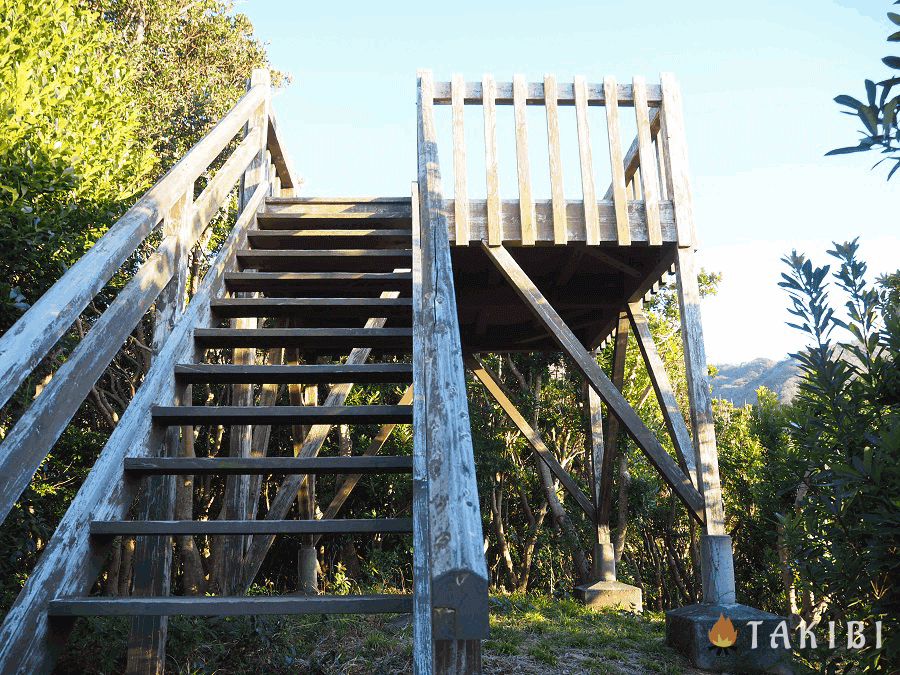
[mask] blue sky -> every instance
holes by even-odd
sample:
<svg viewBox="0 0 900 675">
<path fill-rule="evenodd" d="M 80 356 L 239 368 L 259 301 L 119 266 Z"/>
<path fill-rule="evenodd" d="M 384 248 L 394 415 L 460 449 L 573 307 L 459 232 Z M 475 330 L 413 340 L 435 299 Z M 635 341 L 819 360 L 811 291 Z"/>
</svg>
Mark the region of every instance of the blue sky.
<svg viewBox="0 0 900 675">
<path fill-rule="evenodd" d="M 448 80 L 455 72 L 477 81 L 485 72 L 507 82 L 518 72 L 537 82 L 548 72 L 568 82 L 577 73 L 596 83 L 609 74 L 626 83 L 636 74 L 657 83 L 659 71 L 672 71 L 681 84 L 702 264 L 725 275 L 718 296 L 705 302 L 702 313 L 710 362 L 742 362 L 761 356 L 778 359 L 804 345 L 801 335 L 785 326 L 787 296 L 776 286 L 783 266 L 778 259 L 796 248 L 823 265 L 829 242 L 860 236 L 862 256 L 875 274 L 900 268 L 900 231 L 896 211 L 900 174 L 887 184 L 883 167 L 870 171 L 876 154 L 823 158 L 831 148 L 855 144 L 859 125 L 831 100 L 840 93 L 863 97 L 863 79 L 888 76 L 880 57 L 900 51 L 888 43 L 890 2 L 836 0 L 737 3 L 660 1 L 576 3 L 565 2 L 311 3 L 247 0 L 235 6 L 253 20 L 258 38 L 267 41 L 273 67 L 292 73 L 293 84 L 275 97 L 275 108 L 295 165 L 306 181 L 305 195 L 406 195 L 415 176 L 415 73 L 420 68 L 433 69 L 436 80 Z M 440 146 L 445 186 L 449 185 L 450 145 Z M 501 175 L 514 176 L 514 164 L 505 163 L 501 140 Z M 577 179 L 564 182 L 577 190 Z"/>
</svg>

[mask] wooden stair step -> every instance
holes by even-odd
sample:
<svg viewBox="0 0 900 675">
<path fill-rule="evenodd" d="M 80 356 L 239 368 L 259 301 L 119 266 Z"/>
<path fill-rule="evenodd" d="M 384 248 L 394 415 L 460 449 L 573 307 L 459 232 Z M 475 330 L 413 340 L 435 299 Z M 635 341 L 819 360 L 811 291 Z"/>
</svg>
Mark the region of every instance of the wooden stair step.
<svg viewBox="0 0 900 675">
<path fill-rule="evenodd" d="M 368 518 L 364 519 L 303 520 L 216 520 L 196 521 L 192 520 L 160 521 L 131 520 L 127 521 L 94 521 L 90 523 L 90 535 L 96 536 L 187 535 L 261 535 L 351 533 L 407 533 L 412 531 L 412 518 Z"/>
<path fill-rule="evenodd" d="M 366 456 L 340 457 L 225 457 L 203 458 L 124 458 L 124 468 L 126 472 L 138 475 L 232 475 L 271 474 L 387 474 L 412 473 L 412 458 L 395 456 Z"/>
<path fill-rule="evenodd" d="M 282 230 L 275 231 L 255 230 L 248 232 L 248 240 L 254 249 L 300 249 L 305 250 L 318 248 L 331 250 L 338 249 L 359 249 L 363 248 L 388 249 L 409 249 L 411 245 L 411 229 L 389 229 L 381 230 L 374 228 L 360 229 L 334 229 L 330 230 L 322 229 Z"/>
<path fill-rule="evenodd" d="M 392 290 L 411 290 L 412 273 L 401 273 L 299 272 L 240 272 L 225 274 L 225 284 L 229 291 L 238 292 L 290 293 L 305 294 L 314 293 L 338 296 L 379 294 Z"/>
<path fill-rule="evenodd" d="M 412 613 L 413 595 L 398 595 L 296 596 L 213 597 L 205 596 L 160 597 L 102 597 L 62 598 L 50 600 L 47 612 L 52 616 L 153 616 L 176 615 L 209 616 L 251 615 Z"/>
<path fill-rule="evenodd" d="M 175 366 L 175 374 L 179 381 L 186 384 L 212 383 L 223 384 L 329 384 L 348 382 L 357 383 L 412 382 L 412 363 L 374 363 L 367 364 L 332 365 L 328 364 L 300 365 L 243 365 L 221 364 L 180 364 Z"/>
<path fill-rule="evenodd" d="M 204 348 L 261 348 L 296 347 L 304 349 L 320 349 L 327 348 L 348 350 L 359 347 L 377 348 L 383 352 L 388 351 L 409 352 L 412 347 L 412 328 L 273 328 L 253 329 L 209 328 L 194 330 L 194 339 L 197 346 Z"/>
<path fill-rule="evenodd" d="M 357 406 L 155 406 L 150 409 L 155 423 L 166 426 L 211 424 L 236 425 L 256 425 L 369 424 L 412 423 L 412 405 L 361 405 Z"/>
<path fill-rule="evenodd" d="M 230 298 L 223 298 L 211 300 L 211 308 L 214 315 L 219 318 L 256 317 L 298 317 L 311 320 L 321 317 L 360 318 L 364 319 L 377 317 L 410 319 L 412 315 L 412 298 Z"/>
<path fill-rule="evenodd" d="M 306 229 L 358 229 L 362 227 L 377 229 L 396 229 L 411 227 L 411 217 L 409 213 L 403 213 L 386 211 L 380 212 L 302 212 L 298 213 L 286 212 L 270 212 L 262 212 L 257 215 L 257 222 L 259 229 L 268 231 Z"/>
<path fill-rule="evenodd" d="M 243 250 L 236 253 L 241 268 L 263 271 L 346 271 L 352 272 L 369 271 L 391 271 L 397 268 L 412 268 L 412 249 L 328 249 L 326 250 Z"/>
</svg>

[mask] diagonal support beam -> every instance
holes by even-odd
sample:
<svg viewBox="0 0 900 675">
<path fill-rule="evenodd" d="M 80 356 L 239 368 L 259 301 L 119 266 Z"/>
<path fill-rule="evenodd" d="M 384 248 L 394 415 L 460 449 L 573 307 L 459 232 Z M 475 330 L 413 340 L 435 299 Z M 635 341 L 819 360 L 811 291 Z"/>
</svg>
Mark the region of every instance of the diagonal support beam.
<svg viewBox="0 0 900 675">
<path fill-rule="evenodd" d="M 325 520 L 334 519 L 362 476 L 362 474 L 348 474 L 335 496 L 327 508 L 321 519 Z M 361 456 L 376 456 L 390 436 L 397 424 L 384 424 Z M 410 385 L 397 405 L 411 405 L 413 396 L 413 386 Z M 317 545 L 322 535 L 318 534 L 313 537 L 313 546 Z"/>
<path fill-rule="evenodd" d="M 692 485 L 697 486 L 696 466 L 691 438 L 689 434 L 663 363 L 654 341 L 640 302 L 629 304 L 627 310 L 630 321 L 660 406 L 666 427 L 672 440 L 682 469 L 691 479 Z"/>
<path fill-rule="evenodd" d="M 568 355 L 594 388 L 611 413 L 625 429 L 696 519 L 702 523 L 704 518 L 704 501 L 700 494 L 670 456 L 605 374 L 593 356 L 589 353 L 506 249 L 501 246 L 491 247 L 482 241 L 483 249 L 535 315 L 543 324 L 562 350 Z"/>
<path fill-rule="evenodd" d="M 543 441 L 539 433 L 530 426 L 503 391 L 496 374 L 486 368 L 480 361 L 473 357 L 465 359 L 466 365 L 475 376 L 486 388 L 532 446 L 538 455 L 590 519 L 596 523 L 597 517 L 596 511 L 590 500 L 581 490 L 567 471 L 563 468 Z"/>
</svg>

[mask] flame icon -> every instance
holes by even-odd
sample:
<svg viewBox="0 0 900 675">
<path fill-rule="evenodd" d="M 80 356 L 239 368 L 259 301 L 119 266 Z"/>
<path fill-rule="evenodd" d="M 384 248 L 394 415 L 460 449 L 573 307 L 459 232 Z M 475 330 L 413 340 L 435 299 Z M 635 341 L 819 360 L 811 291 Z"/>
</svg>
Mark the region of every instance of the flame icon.
<svg viewBox="0 0 900 675">
<path fill-rule="evenodd" d="M 734 644 L 737 638 L 736 632 L 729 618 L 724 617 L 721 612 L 719 619 L 708 632 L 709 639 L 715 647 L 726 649 Z"/>
</svg>

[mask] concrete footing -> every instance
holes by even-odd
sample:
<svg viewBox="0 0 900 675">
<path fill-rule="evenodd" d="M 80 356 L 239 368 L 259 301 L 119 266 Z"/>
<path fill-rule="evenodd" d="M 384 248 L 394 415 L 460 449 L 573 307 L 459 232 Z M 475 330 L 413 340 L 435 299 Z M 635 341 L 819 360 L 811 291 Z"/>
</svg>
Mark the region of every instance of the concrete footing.
<svg viewBox="0 0 900 675">
<path fill-rule="evenodd" d="M 615 581 L 599 581 L 592 584 L 575 587 L 574 597 L 590 608 L 600 608 L 621 606 L 626 609 L 636 612 L 642 612 L 642 592 L 639 588 Z"/>
<path fill-rule="evenodd" d="M 667 644 L 686 656 L 694 667 L 713 672 L 744 673 L 765 673 L 773 675 L 792 675 L 791 651 L 784 648 L 782 639 L 775 640 L 777 646 L 773 648 L 772 634 L 779 630 L 787 631 L 788 624 L 778 628 L 785 618 L 740 604 L 695 604 L 666 612 L 666 634 Z M 717 637 L 718 646 L 712 642 Z"/>
</svg>

